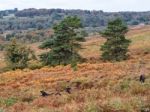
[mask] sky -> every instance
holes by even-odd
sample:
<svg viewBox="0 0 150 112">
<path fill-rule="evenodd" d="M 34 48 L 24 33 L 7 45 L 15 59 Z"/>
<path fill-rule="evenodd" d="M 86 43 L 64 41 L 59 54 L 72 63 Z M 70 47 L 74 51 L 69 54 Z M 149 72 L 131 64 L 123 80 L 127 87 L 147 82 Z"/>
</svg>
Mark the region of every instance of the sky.
<svg viewBox="0 0 150 112">
<path fill-rule="evenodd" d="M 71 9 L 79 9 L 96 10 L 102 10 L 108 12 L 128 11 L 150 11 L 150 0 L 0 0 L 0 10 L 8 9 L 12 9 L 17 8 L 20 10 L 22 9 L 33 8 L 38 8 L 36 9 L 43 8 L 48 8 L 46 9 L 54 8 Z"/>
</svg>

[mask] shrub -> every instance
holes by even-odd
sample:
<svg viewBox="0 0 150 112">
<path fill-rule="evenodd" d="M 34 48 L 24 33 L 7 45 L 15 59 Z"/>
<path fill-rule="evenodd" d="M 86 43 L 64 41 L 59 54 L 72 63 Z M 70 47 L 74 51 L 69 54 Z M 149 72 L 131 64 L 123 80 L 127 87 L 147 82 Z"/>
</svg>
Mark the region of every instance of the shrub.
<svg viewBox="0 0 150 112">
<path fill-rule="evenodd" d="M 143 103 L 142 98 L 138 97 L 134 97 L 129 100 L 130 104 L 134 110 L 136 109 L 137 111 L 141 111 L 140 110 L 144 104 L 144 101 Z"/>
<path fill-rule="evenodd" d="M 0 108 L 0 112 L 4 112 L 4 110 Z"/>
<path fill-rule="evenodd" d="M 73 85 L 79 89 L 79 88 L 82 89 L 91 89 L 94 85 L 92 81 L 92 80 L 82 77 L 83 78 L 78 78 L 73 80 L 72 83 Z"/>
<path fill-rule="evenodd" d="M 109 103 L 110 107 L 111 107 L 116 110 L 122 110 L 124 108 L 124 104 L 122 102 L 120 98 L 114 98 L 116 99 L 112 99 Z"/>
<path fill-rule="evenodd" d="M 32 70 L 39 69 L 43 67 L 42 63 L 41 63 L 36 60 L 32 60 L 28 62 L 28 68 Z"/>
<path fill-rule="evenodd" d="M 148 87 L 146 85 L 142 84 L 139 82 L 132 82 L 131 86 L 132 88 L 131 89 L 131 93 L 135 95 L 142 94 L 143 95 L 147 93 L 148 89 Z"/>
<path fill-rule="evenodd" d="M 114 88 L 115 92 L 127 92 L 130 88 L 130 81 L 128 80 L 123 80 L 117 84 Z"/>
<path fill-rule="evenodd" d="M 27 95 L 23 95 L 25 96 L 21 97 L 21 101 L 23 102 L 27 102 L 30 103 L 31 102 L 36 98 L 31 94 Z"/>
<path fill-rule="evenodd" d="M 10 44 L 7 45 L 9 46 L 7 46 L 5 55 L 7 64 L 9 65 L 7 66 L 13 70 L 18 69 L 23 69 L 27 67 L 27 63 L 30 59 L 30 54 L 32 58 L 34 57 L 33 52 L 28 48 L 27 47 L 17 43 L 15 39 L 13 40 L 12 40 Z"/>
<path fill-rule="evenodd" d="M 103 112 L 103 111 L 97 104 L 91 103 L 89 104 L 85 107 L 83 112 Z"/>
<path fill-rule="evenodd" d="M 88 79 L 84 77 L 80 77 L 82 78 L 77 78 L 73 80 L 72 79 L 72 83 L 71 81 L 72 85 L 79 89 L 80 87 L 81 89 L 82 84 L 86 82 L 87 82 Z"/>
<path fill-rule="evenodd" d="M 0 98 L 0 105 L 1 107 L 4 103 L 4 99 L 2 98 Z"/>
<path fill-rule="evenodd" d="M 4 102 L 6 106 L 10 106 L 14 105 L 17 101 L 17 99 L 15 98 L 9 98 L 4 101 Z"/>
<path fill-rule="evenodd" d="M 128 90 L 130 86 L 130 81 L 126 80 L 125 80 L 121 82 L 120 85 L 121 90 Z"/>
</svg>

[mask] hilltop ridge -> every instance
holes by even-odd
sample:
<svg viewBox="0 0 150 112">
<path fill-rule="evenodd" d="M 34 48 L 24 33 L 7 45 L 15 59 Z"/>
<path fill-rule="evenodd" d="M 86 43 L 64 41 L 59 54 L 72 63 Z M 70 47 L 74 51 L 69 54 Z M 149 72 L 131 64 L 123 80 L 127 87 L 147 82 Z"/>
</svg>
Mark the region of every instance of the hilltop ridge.
<svg viewBox="0 0 150 112">
<path fill-rule="evenodd" d="M 16 8 L 13 10 L 8 10 L 0 11 L 0 31 L 2 32 L 5 30 L 19 30 L 38 29 L 46 29 L 53 26 L 56 23 L 60 21 L 66 17 L 67 16 L 79 16 L 82 21 L 83 27 L 99 27 L 99 30 L 103 29 L 107 24 L 109 20 L 117 18 L 121 18 L 129 25 L 133 25 L 146 24 L 146 25 L 150 24 L 150 11 L 144 12 L 105 12 L 101 10 L 100 11 L 92 10 L 93 11 L 87 10 L 73 10 L 55 9 L 37 9 L 31 8 L 29 9 L 19 10 Z"/>
</svg>

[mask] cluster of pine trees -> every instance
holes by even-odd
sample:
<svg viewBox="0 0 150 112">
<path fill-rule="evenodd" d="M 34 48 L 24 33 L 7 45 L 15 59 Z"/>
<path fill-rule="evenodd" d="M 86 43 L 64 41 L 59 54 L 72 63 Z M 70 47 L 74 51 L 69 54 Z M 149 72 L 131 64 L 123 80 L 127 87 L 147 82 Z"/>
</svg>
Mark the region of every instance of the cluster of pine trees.
<svg viewBox="0 0 150 112">
<path fill-rule="evenodd" d="M 76 16 L 70 16 L 65 18 L 65 19 L 58 23 L 53 26 L 54 34 L 49 40 L 47 40 L 40 45 L 39 48 L 44 49 L 49 49 L 49 51 L 40 55 L 40 60 L 44 66 L 46 65 L 53 66 L 62 65 L 66 65 L 71 64 L 72 68 L 76 69 L 77 62 L 81 62 L 82 58 L 78 53 L 78 52 L 82 47 L 80 43 L 81 42 L 85 41 L 85 39 L 83 36 L 79 35 L 79 30 L 78 29 L 82 28 L 81 20 Z M 127 33 L 128 29 L 121 19 L 116 19 L 114 20 L 109 22 L 107 28 L 102 32 L 101 33 L 103 36 L 107 41 L 101 46 L 101 50 L 103 51 L 102 55 L 102 59 L 108 61 L 119 61 L 127 59 L 128 55 L 127 54 L 130 41 L 125 38 L 125 34 Z M 28 67 L 27 62 L 32 59 L 36 59 L 35 55 L 34 55 L 33 51 L 28 48 L 27 47 L 17 43 L 14 39 L 8 46 L 6 50 L 6 59 L 8 63 L 8 64 L 13 70 L 18 69 L 22 69 Z"/>
</svg>

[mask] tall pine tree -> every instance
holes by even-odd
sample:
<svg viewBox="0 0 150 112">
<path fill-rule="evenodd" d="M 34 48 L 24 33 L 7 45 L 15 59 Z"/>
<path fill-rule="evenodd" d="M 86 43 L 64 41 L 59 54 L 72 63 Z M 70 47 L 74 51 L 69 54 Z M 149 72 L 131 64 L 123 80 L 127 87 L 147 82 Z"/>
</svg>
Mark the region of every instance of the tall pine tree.
<svg viewBox="0 0 150 112">
<path fill-rule="evenodd" d="M 41 60 L 44 64 L 45 65 L 50 65 L 54 66 L 59 65 L 63 65 L 72 64 L 73 66 L 77 64 L 75 63 L 80 60 L 80 57 L 78 53 L 76 52 L 81 48 L 81 44 L 80 46 L 79 42 L 84 41 L 84 37 L 79 36 L 77 35 L 78 31 L 78 29 L 82 27 L 80 19 L 76 17 L 69 17 L 71 16 L 67 17 L 62 21 L 59 23 L 55 25 L 54 25 L 53 29 L 54 31 L 54 35 L 48 40 L 43 43 L 42 44 L 40 47 L 42 49 L 48 49 L 46 48 L 52 49 L 49 52 L 45 53 L 40 56 Z"/>
<path fill-rule="evenodd" d="M 105 44 L 101 46 L 101 49 L 103 53 L 102 54 L 102 58 L 103 60 L 114 61 L 119 61 L 127 59 L 128 55 L 127 57 L 128 47 L 130 42 L 131 41 L 125 38 L 125 34 L 127 33 L 128 29 L 126 25 L 125 25 L 121 19 L 117 19 L 109 22 L 107 27 L 104 31 L 104 32 L 100 33 L 108 40 L 104 43 Z"/>
</svg>

